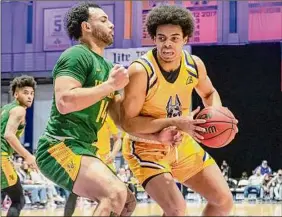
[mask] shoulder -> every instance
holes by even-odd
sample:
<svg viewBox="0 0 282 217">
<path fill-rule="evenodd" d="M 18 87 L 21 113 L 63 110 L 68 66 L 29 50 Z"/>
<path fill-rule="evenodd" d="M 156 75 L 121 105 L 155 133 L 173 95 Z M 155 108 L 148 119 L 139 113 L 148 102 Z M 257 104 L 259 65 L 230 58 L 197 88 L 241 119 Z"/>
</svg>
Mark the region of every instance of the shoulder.
<svg viewBox="0 0 282 217">
<path fill-rule="evenodd" d="M 26 109 L 24 107 L 20 106 L 18 106 L 14 107 L 14 108 L 10 110 L 10 115 L 16 116 L 19 117 L 24 117 L 26 114 Z"/>
<path fill-rule="evenodd" d="M 60 60 L 66 60 L 70 59 L 72 60 L 81 58 L 85 60 L 86 61 L 88 61 L 91 56 L 91 52 L 85 47 L 82 45 L 75 45 L 65 50 L 61 55 L 59 59 Z"/>
<path fill-rule="evenodd" d="M 146 69 L 140 62 L 139 63 L 137 59 L 136 61 L 135 61 L 128 67 L 128 71 L 129 75 L 142 75 L 142 74 L 146 75 L 147 71 L 146 73 Z"/>
<path fill-rule="evenodd" d="M 199 78 L 205 79 L 207 75 L 207 71 L 204 63 L 199 57 L 195 55 L 191 55 L 195 63 L 196 67 L 198 71 Z"/>
</svg>

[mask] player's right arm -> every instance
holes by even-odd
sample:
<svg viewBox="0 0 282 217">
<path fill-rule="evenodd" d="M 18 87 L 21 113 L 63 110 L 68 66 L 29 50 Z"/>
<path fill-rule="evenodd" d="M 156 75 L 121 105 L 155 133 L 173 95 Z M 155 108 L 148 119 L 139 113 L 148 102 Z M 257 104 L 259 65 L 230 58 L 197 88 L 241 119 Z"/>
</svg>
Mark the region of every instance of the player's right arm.
<svg viewBox="0 0 282 217">
<path fill-rule="evenodd" d="M 121 112 L 120 119 L 122 127 L 126 132 L 131 133 L 149 134 L 153 133 L 157 133 L 166 128 L 171 126 L 175 126 L 179 129 L 183 130 L 191 135 L 196 130 L 204 130 L 201 128 L 196 126 L 195 124 L 200 123 L 204 123 L 206 120 L 195 120 L 184 117 L 166 118 L 161 118 L 157 119 L 152 117 L 141 116 L 140 113 L 146 98 L 147 80 L 147 73 L 142 65 L 138 63 L 133 63 L 128 69 L 129 78 L 130 82 L 124 89 L 124 98 L 121 104 Z"/>
<path fill-rule="evenodd" d="M 9 144 L 18 154 L 22 156 L 32 169 L 33 168 L 37 168 L 35 160 L 35 157 L 24 148 L 20 142 L 16 135 L 19 126 L 23 121 L 24 123 L 26 113 L 26 109 L 20 106 L 18 106 L 10 110 L 9 114 L 9 118 L 6 127 L 4 135 L 5 140 L 9 143 Z"/>
<path fill-rule="evenodd" d="M 109 79 L 105 82 L 97 86 L 86 88 L 82 87 L 88 76 L 88 73 L 92 70 L 93 64 L 91 64 L 92 59 L 89 58 L 89 54 L 77 49 L 73 49 L 67 54 L 60 58 L 55 69 L 54 77 L 55 83 L 55 98 L 56 104 L 58 111 L 62 114 L 67 114 L 73 112 L 82 110 L 96 103 L 104 98 L 113 92 L 124 87 L 128 82 L 128 76 L 126 71 L 123 66 L 117 65 L 114 66 L 110 73 Z"/>
</svg>

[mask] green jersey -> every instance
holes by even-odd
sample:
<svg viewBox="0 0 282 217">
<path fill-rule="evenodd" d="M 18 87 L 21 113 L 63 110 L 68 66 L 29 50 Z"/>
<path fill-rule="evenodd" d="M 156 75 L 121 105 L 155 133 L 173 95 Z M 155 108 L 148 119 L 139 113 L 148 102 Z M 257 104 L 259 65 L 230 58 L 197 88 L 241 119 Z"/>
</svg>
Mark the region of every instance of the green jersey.
<svg viewBox="0 0 282 217">
<path fill-rule="evenodd" d="M 107 107 L 114 94 L 114 92 L 104 99 L 89 107 L 82 110 L 63 115 L 57 109 L 54 95 L 53 98 L 51 113 L 46 129 L 46 133 L 55 136 L 71 138 L 88 143 L 92 143 L 97 141 L 97 133 L 102 126 L 107 115 Z M 83 88 L 96 86 L 104 82 L 108 79 L 109 73 L 113 66 L 112 64 L 94 52 L 84 45 L 76 45 L 64 51 L 58 60 L 53 70 L 53 76 L 54 80 L 61 76 L 69 76 L 80 82 Z"/>
<path fill-rule="evenodd" d="M 12 109 L 18 106 L 20 106 L 17 101 L 13 101 L 12 103 L 5 105 L 1 108 L 1 153 L 4 152 L 8 154 L 8 155 L 12 155 L 14 151 L 12 147 L 9 144 L 4 137 L 5 132 L 7 123 L 9 119 L 9 114 Z M 19 125 L 16 135 L 18 138 L 21 137 L 24 131 L 24 129 L 25 125 Z"/>
</svg>

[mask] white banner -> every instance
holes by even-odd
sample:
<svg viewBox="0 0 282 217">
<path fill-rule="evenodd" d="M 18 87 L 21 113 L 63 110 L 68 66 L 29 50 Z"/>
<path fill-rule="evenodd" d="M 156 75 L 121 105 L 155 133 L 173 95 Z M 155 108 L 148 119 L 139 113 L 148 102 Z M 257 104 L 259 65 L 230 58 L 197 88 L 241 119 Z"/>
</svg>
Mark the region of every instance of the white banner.
<svg viewBox="0 0 282 217">
<path fill-rule="evenodd" d="M 105 58 L 109 60 L 111 62 L 115 64 L 120 64 L 126 67 L 128 67 L 133 61 L 137 59 L 143 55 L 148 51 L 154 47 L 139 47 L 141 48 L 137 48 L 119 49 L 106 49 L 105 52 Z M 183 48 L 186 50 L 190 53 L 191 53 L 191 46 L 188 45 Z"/>
<path fill-rule="evenodd" d="M 43 44 L 44 42 L 43 50 L 46 51 L 59 51 L 64 50 L 71 46 L 71 41 L 66 32 L 64 26 L 64 19 L 65 15 L 69 8 L 56 8 L 50 9 L 46 8 L 45 10 L 44 8 L 44 36 Z"/>
</svg>

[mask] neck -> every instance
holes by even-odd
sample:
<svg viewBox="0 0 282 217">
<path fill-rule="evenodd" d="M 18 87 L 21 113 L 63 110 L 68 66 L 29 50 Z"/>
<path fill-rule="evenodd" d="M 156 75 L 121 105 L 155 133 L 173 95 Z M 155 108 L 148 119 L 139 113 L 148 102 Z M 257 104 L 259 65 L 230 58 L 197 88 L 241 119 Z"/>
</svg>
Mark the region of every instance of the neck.
<svg viewBox="0 0 282 217">
<path fill-rule="evenodd" d="M 27 107 L 21 103 L 16 99 L 15 98 L 16 103 L 21 106 L 25 108 L 26 110 L 27 108 Z"/>
<path fill-rule="evenodd" d="M 160 65 L 163 69 L 164 70 L 167 72 L 173 71 L 179 68 L 179 67 L 181 63 L 182 56 L 181 56 L 170 62 L 166 62 L 163 60 L 162 59 L 158 53 L 157 54 L 157 58 Z"/>
<path fill-rule="evenodd" d="M 90 39 L 86 38 L 82 38 L 78 41 L 80 41 L 80 43 L 85 45 L 92 51 L 103 57 L 104 55 L 104 51 L 105 47 L 102 44 L 102 43 L 97 40 Z"/>
</svg>

